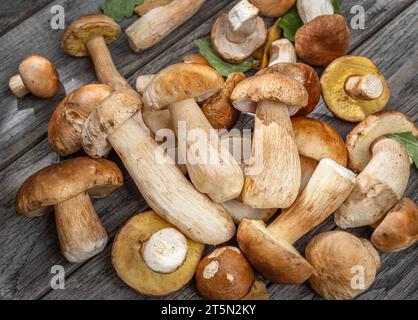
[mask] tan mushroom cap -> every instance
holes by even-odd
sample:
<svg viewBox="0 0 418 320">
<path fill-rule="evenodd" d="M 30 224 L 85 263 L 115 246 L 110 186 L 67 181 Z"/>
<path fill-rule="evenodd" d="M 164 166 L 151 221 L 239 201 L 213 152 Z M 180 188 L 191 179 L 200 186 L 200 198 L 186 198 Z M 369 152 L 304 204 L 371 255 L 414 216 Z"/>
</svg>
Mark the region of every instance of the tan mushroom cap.
<svg viewBox="0 0 418 320">
<path fill-rule="evenodd" d="M 170 66 L 162 70 L 152 81 L 147 87 L 144 93 L 144 103 L 147 107 L 155 109 L 165 109 L 171 104 L 184 100 L 202 97 L 209 97 L 216 93 L 224 87 L 224 80 L 218 72 L 210 66 L 200 64 L 178 63 Z"/>
<path fill-rule="evenodd" d="M 418 207 L 416 203 L 410 199 L 404 198 L 391 210 L 377 227 L 373 233 L 371 239 L 372 243 L 380 250 L 386 252 L 393 252 L 403 250 L 415 244 L 418 240 Z"/>
<path fill-rule="evenodd" d="M 138 293 L 150 296 L 165 296 L 180 289 L 192 279 L 195 273 L 204 250 L 204 245 L 187 238 L 188 249 L 186 258 L 183 264 L 176 271 L 166 274 L 155 272 L 147 266 L 141 254 L 142 246 L 152 235 L 160 230 L 167 228 L 176 228 L 169 223 L 161 218 L 153 211 L 140 213 L 129 219 L 117 234 L 113 243 L 112 252 L 112 264 L 119 278 Z"/>
<path fill-rule="evenodd" d="M 320 120 L 302 117 L 292 118 L 292 123 L 298 149 L 300 155 L 319 161 L 326 158 L 332 159 L 339 164 L 345 167 L 347 166 L 347 149 L 343 140 L 337 131 L 333 128 Z"/>
<path fill-rule="evenodd" d="M 250 1 L 253 5 L 259 9 L 261 14 L 268 17 L 281 17 L 287 12 L 295 5 L 296 1 L 297 0 L 250 0 Z"/>
<path fill-rule="evenodd" d="M 46 212 L 49 207 L 73 198 L 87 191 L 91 197 L 104 197 L 108 195 L 123 184 L 123 177 L 121 171 L 115 163 L 107 160 L 98 160 L 85 157 L 79 157 L 61 162 L 42 169 L 37 172 L 25 181 L 18 191 L 16 199 L 16 207 L 17 213 L 29 217 L 38 216 Z"/>
<path fill-rule="evenodd" d="M 109 86 L 102 84 L 90 84 L 79 88 L 70 93 L 62 100 L 53 113 L 48 125 L 48 141 L 51 148 L 56 152 L 62 156 L 70 155 L 82 149 L 81 138 L 82 130 L 85 122 L 92 111 L 111 94 L 112 90 Z"/>
<path fill-rule="evenodd" d="M 102 36 L 107 44 L 110 44 L 118 38 L 121 32 L 120 26 L 115 21 L 103 14 L 88 14 L 80 17 L 69 25 L 65 31 L 61 43 L 63 50 L 68 54 L 77 57 L 89 56 L 89 53 L 85 45 L 90 39 L 96 36 Z"/>
<path fill-rule="evenodd" d="M 320 81 L 318 75 L 315 70 L 311 67 L 305 64 L 297 63 L 279 63 L 264 69 L 258 72 L 257 75 L 261 75 L 269 73 L 273 73 L 277 72 L 290 77 L 294 79 L 299 81 L 304 86 L 307 91 L 309 95 L 309 99 L 307 105 L 299 110 L 294 116 L 305 116 L 311 113 L 319 103 L 321 96 L 321 90 Z"/>
<path fill-rule="evenodd" d="M 308 279 L 312 272 L 312 268 L 309 264 L 292 245 L 278 238 L 274 238 L 267 232 L 266 225 L 261 221 L 244 219 L 240 224 L 237 235 L 239 245 L 242 251 L 244 251 L 254 267 L 258 271 L 266 278 L 277 283 L 290 283 L 295 284 L 302 283 Z"/>
<path fill-rule="evenodd" d="M 372 144 L 380 137 L 396 133 L 412 132 L 416 136 L 418 137 L 418 127 L 404 114 L 398 111 L 388 110 L 369 116 L 354 128 L 347 137 L 346 144 L 348 151 L 348 166 L 352 169 L 359 172 L 365 168 L 372 157 L 371 148 Z"/>
<path fill-rule="evenodd" d="M 225 13 L 217 18 L 212 28 L 211 37 L 212 46 L 217 53 L 226 61 L 233 63 L 242 63 L 264 44 L 267 36 L 267 28 L 265 23 L 261 17 L 257 17 L 256 27 L 254 32 L 242 43 L 237 43 L 231 42 L 227 37 L 228 23 L 228 14 Z"/>
<path fill-rule="evenodd" d="M 196 285 L 199 292 L 205 299 L 212 300 L 239 300 L 246 296 L 250 291 L 255 279 L 254 272 L 250 264 L 241 251 L 235 247 L 227 246 L 216 249 L 199 263 L 196 274 Z"/>
<path fill-rule="evenodd" d="M 332 62 L 326 69 L 321 77 L 321 83 L 324 100 L 329 110 L 337 117 L 343 120 L 353 122 L 358 122 L 363 120 L 371 114 L 381 111 L 388 103 L 390 96 L 390 90 L 383 75 L 379 71 L 376 65 L 369 58 L 358 56 L 344 56 Z M 358 99 L 348 94 L 345 87 L 348 79 L 354 76 L 364 76 L 366 75 L 373 75 L 378 77 L 381 81 L 383 85 L 383 93 L 379 98 L 371 100 Z"/>
<path fill-rule="evenodd" d="M 55 65 L 46 58 L 40 55 L 31 55 L 22 61 L 19 67 L 19 74 L 27 90 L 32 94 L 40 98 L 47 98 L 54 97 L 58 92 L 60 85 L 59 77 Z"/>
<path fill-rule="evenodd" d="M 340 231 L 330 231 L 332 232 L 321 233 L 310 240 L 305 250 L 306 259 L 310 262 L 313 268 L 313 273 L 308 281 L 311 287 L 321 296 L 326 299 L 347 300 L 352 299 L 361 294 L 371 286 L 375 279 L 380 263 L 380 259 L 378 254 L 371 244 L 365 245 L 365 239 L 360 239 L 349 233 Z M 358 284 L 355 279 L 356 272 L 360 276 L 364 274 L 364 288 L 353 286 L 353 281 Z"/>
<path fill-rule="evenodd" d="M 348 51 L 350 43 L 350 31 L 343 16 L 335 14 L 333 15 L 326 15 L 320 16 L 299 28 L 295 37 L 295 45 L 298 56 L 309 64 L 317 66 L 323 66 L 328 64 L 340 57 L 345 55 Z"/>
</svg>

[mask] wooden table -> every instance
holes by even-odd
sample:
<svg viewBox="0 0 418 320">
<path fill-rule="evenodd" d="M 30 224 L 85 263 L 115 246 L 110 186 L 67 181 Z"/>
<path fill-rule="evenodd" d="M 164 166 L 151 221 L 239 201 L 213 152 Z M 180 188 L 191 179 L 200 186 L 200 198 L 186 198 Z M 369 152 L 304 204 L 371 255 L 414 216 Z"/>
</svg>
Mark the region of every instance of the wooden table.
<svg viewBox="0 0 418 320">
<path fill-rule="evenodd" d="M 14 201 L 17 190 L 26 178 L 39 169 L 60 161 L 60 157 L 49 149 L 46 138 L 47 124 L 52 112 L 64 95 L 85 84 L 96 81 L 94 71 L 89 59 L 77 59 L 68 56 L 59 48 L 63 30 L 52 30 L 50 23 L 52 16 L 51 7 L 58 4 L 64 7 L 67 25 L 78 16 L 88 13 L 97 12 L 103 0 L 37 0 L 0 1 L 0 151 L 0 196 L 1 202 L 0 227 L 0 299 L 146 299 L 123 284 L 114 273 L 111 263 L 110 254 L 113 237 L 119 228 L 132 214 L 146 210 L 147 206 L 132 181 L 125 172 L 126 185 L 108 198 L 95 201 L 95 206 L 110 236 L 110 241 L 104 252 L 82 264 L 68 264 L 60 253 L 53 215 L 30 220 L 16 215 Z M 349 11 L 356 4 L 363 6 L 366 12 L 365 30 L 352 30 L 352 42 L 350 54 L 367 56 L 374 60 L 388 81 L 392 92 L 389 108 L 403 111 L 417 123 L 418 90 L 417 83 L 418 46 L 416 33 L 418 29 L 418 2 L 411 0 L 343 1 L 342 10 L 348 21 L 355 15 Z M 125 34 L 110 47 L 117 68 L 133 85 L 138 75 L 157 72 L 166 66 L 179 61 L 183 55 L 196 50 L 193 40 L 207 36 L 216 16 L 222 11 L 232 7 L 238 1 L 222 0 L 208 0 L 202 9 L 189 21 L 155 47 L 138 55 L 131 53 Z M 418 299 L 418 254 L 416 246 L 403 252 L 391 254 L 382 254 L 382 267 L 372 288 L 359 299 Z M 8 79 L 16 73 L 19 62 L 28 55 L 35 53 L 43 54 L 56 63 L 63 86 L 57 98 L 43 101 L 30 96 L 17 100 L 8 89 Z M 306 285 L 297 286 L 275 285 L 268 283 L 269 294 L 275 299 L 318 299 L 317 295 Z M 353 126 L 334 119 L 322 102 L 312 116 L 327 121 L 345 137 Z M 50 268 L 55 265 L 61 265 L 65 268 L 66 276 L 65 290 L 52 290 L 50 284 L 52 276 Z M 182 290 L 171 295 L 170 299 L 199 299 L 193 282 Z M 332 221 L 328 221 L 298 243 L 298 248 L 302 253 L 306 241 L 316 233 L 336 228 Z M 406 196 L 417 202 L 417 170 L 414 169 Z M 253 123 L 249 116 L 241 116 L 239 127 L 251 127 Z M 352 231 L 366 237 L 370 235 L 370 228 Z M 124 29 L 137 18 L 133 17 L 121 25 Z M 110 158 L 122 166 L 116 155 L 112 154 Z"/>
</svg>

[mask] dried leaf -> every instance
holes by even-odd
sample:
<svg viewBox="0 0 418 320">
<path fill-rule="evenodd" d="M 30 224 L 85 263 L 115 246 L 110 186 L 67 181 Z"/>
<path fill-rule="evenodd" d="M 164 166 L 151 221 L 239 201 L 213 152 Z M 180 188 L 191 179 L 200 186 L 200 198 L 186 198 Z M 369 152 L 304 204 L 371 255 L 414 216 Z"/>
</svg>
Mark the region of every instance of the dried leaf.
<svg viewBox="0 0 418 320">
<path fill-rule="evenodd" d="M 258 60 L 259 60 L 259 64 L 255 68 L 259 70 L 266 68 L 268 66 L 270 58 L 270 52 L 272 45 L 273 42 L 280 39 L 281 35 L 280 22 L 280 18 L 276 20 L 276 22 L 268 29 L 267 39 L 264 45 L 254 53 L 253 57 Z"/>
</svg>

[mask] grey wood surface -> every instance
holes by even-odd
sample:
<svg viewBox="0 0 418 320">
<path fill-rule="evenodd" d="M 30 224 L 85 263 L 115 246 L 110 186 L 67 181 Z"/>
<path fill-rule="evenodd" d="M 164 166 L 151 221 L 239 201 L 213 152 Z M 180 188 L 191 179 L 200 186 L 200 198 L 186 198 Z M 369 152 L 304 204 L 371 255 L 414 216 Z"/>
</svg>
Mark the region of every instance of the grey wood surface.
<svg viewBox="0 0 418 320">
<path fill-rule="evenodd" d="M 14 197 L 18 188 L 25 179 L 38 169 L 61 160 L 48 147 L 46 140 L 47 123 L 52 111 L 65 93 L 94 80 L 94 72 L 88 59 L 77 59 L 66 56 L 59 47 L 62 31 L 52 31 L 49 26 L 50 15 L 49 8 L 54 4 L 64 5 L 68 23 L 81 14 L 97 11 L 101 1 L 62 0 L 52 2 L 30 16 L 23 16 L 19 6 L 0 4 L 0 12 L 8 10 L 8 15 L 15 17 L 0 27 L 0 56 L 3 62 L 0 74 L 0 149 L 2 153 L 0 164 L 1 213 L 0 218 L 0 299 L 38 298 L 53 299 L 148 299 L 135 293 L 123 284 L 114 274 L 110 261 L 111 240 L 104 252 L 85 263 L 77 265 L 68 264 L 60 254 L 53 215 L 30 220 L 17 216 L 14 211 Z M 351 1 L 343 1 L 343 13 L 349 20 L 351 5 L 360 4 L 367 10 L 366 30 L 352 30 L 352 54 L 363 54 L 373 59 L 387 78 L 392 91 L 389 107 L 405 112 L 417 123 L 417 88 L 416 63 L 418 56 L 415 32 L 418 26 L 418 5 L 412 1 Z M 134 55 L 129 49 L 124 35 L 110 47 L 116 65 L 124 76 L 133 84 L 137 75 L 156 72 L 168 65 L 178 61 L 184 53 L 196 50 L 191 41 L 207 36 L 214 19 L 220 10 L 231 6 L 237 1 L 209 0 L 198 14 L 157 46 L 139 55 Z M 30 97 L 18 100 L 9 93 L 7 87 L 8 80 L 16 71 L 19 61 L 27 55 L 36 52 L 41 53 L 52 59 L 57 65 L 63 86 L 60 97 L 53 100 L 41 100 Z M 360 299 L 418 299 L 418 285 L 416 279 L 418 257 L 416 247 L 400 253 L 382 255 L 382 269 L 373 287 Z M 124 170 L 125 185 L 108 198 L 95 201 L 95 206 L 112 239 L 121 224 L 133 214 L 144 210 L 148 207 Z M 271 297 L 277 299 L 314 299 L 318 297 L 306 286 L 284 286 L 268 284 Z M 344 137 L 353 126 L 334 119 L 322 103 L 312 116 L 326 121 L 335 127 Z M 66 273 L 66 289 L 53 291 L 50 287 L 50 268 L 57 264 L 64 266 Z M 167 298 L 184 299 L 199 299 L 192 282 L 187 287 Z M 316 233 L 335 228 L 333 221 L 329 221 L 297 243 L 297 248 L 303 252 L 304 244 Z M 407 195 L 417 201 L 417 169 L 413 170 Z M 237 127 L 252 127 L 252 118 L 243 115 Z M 371 230 L 354 230 L 367 237 Z M 136 18 L 131 18 L 121 26 L 126 27 Z M 123 166 L 113 153 L 110 158 Z"/>
</svg>

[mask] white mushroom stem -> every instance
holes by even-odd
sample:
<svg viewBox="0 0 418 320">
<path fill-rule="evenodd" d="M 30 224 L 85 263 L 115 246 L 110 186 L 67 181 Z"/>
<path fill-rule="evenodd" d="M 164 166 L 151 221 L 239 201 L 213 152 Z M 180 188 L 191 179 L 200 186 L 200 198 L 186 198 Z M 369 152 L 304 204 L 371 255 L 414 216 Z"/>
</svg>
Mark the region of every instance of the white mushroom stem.
<svg viewBox="0 0 418 320">
<path fill-rule="evenodd" d="M 297 7 L 299 15 L 304 24 L 305 24 L 313 20 L 317 17 L 324 15 L 330 15 L 334 14 L 334 9 L 331 0 L 297 0 Z"/>
<path fill-rule="evenodd" d="M 188 250 L 188 246 L 186 237 L 176 229 L 172 228 L 166 228 L 158 231 L 151 236 L 142 246 L 142 254 L 144 261 L 149 268 L 156 272 L 167 274 L 172 273 L 182 266 L 187 256 Z"/>
<path fill-rule="evenodd" d="M 9 83 L 9 87 L 13 94 L 19 98 L 21 98 L 28 94 L 29 94 L 29 90 L 26 87 L 20 75 L 18 74 L 10 78 Z"/>
<path fill-rule="evenodd" d="M 126 31 L 131 49 L 136 53 L 138 53 L 155 45 L 189 19 L 198 11 L 205 1 L 206 0 L 174 0 L 167 5 L 155 8 L 149 11 L 129 27 L 128 27 Z"/>
<path fill-rule="evenodd" d="M 348 198 L 340 207 L 335 216 L 335 221 L 338 226 L 342 228 L 350 228 L 371 225 L 379 221 L 402 197 L 407 187 L 410 174 L 410 166 L 409 157 L 405 149 L 397 142 L 391 139 L 383 138 L 375 143 L 372 148 L 372 158 L 364 170 L 357 176 L 356 186 Z"/>
<path fill-rule="evenodd" d="M 108 238 L 107 233 L 102 224 L 92 204 L 88 194 L 82 192 L 82 194 L 54 206 L 56 225 L 62 253 L 69 262 L 76 263 L 82 262 L 92 257 L 102 251 L 106 245 Z"/>
<path fill-rule="evenodd" d="M 293 44 L 287 39 L 281 39 L 272 43 L 272 46 L 270 52 L 270 58 L 269 67 L 270 67 L 279 63 L 296 63 L 297 61 L 297 57 L 295 48 Z"/>
<path fill-rule="evenodd" d="M 355 184 L 355 174 L 351 171 L 343 167 L 329 159 L 322 159 L 319 163 L 313 175 L 305 189 L 292 206 L 288 209 L 283 211 L 268 228 L 269 234 L 273 235 L 278 238 L 292 244 L 313 229 L 325 221 L 341 204 L 349 195 Z"/>
<path fill-rule="evenodd" d="M 383 94 L 384 90 L 384 86 L 381 79 L 375 75 L 370 74 L 363 76 L 353 76 L 348 79 L 345 85 L 345 89 L 348 94 L 355 98 L 366 100 L 372 100 L 377 99 Z"/>
<path fill-rule="evenodd" d="M 246 0 L 242 0 L 229 11 L 228 16 L 228 25 L 226 37 L 232 42 L 237 43 L 244 43 L 252 33 L 254 33 L 257 27 L 257 21 L 259 10 L 254 6 Z"/>
<path fill-rule="evenodd" d="M 238 200 L 232 200 L 221 204 L 227 211 L 231 216 L 236 224 L 238 225 L 241 221 L 245 219 L 258 220 L 262 220 L 266 222 L 273 216 L 277 209 L 258 209 L 252 208 L 246 205 Z"/>
<path fill-rule="evenodd" d="M 197 190 L 207 195 L 215 202 L 220 203 L 235 199 L 241 192 L 244 181 L 244 176 L 239 164 L 230 153 L 229 150 L 223 147 L 220 138 L 207 119 L 194 99 L 189 99 L 170 105 L 169 108 L 177 134 L 179 148 L 182 153 L 185 160 L 190 178 Z"/>
<path fill-rule="evenodd" d="M 117 130 L 109 136 L 108 140 L 124 163 L 125 167 L 136 184 L 142 195 L 152 209 L 162 217 L 174 225 L 189 238 L 205 244 L 217 245 L 225 242 L 232 238 L 235 232 L 235 227 L 231 218 L 221 206 L 213 202 L 207 197 L 198 192 L 170 159 L 165 156 L 163 151 L 144 129 L 132 118 L 127 121 Z"/>
</svg>

